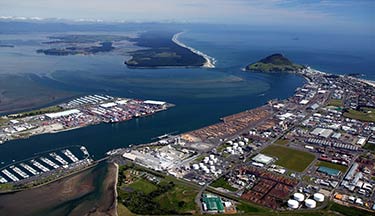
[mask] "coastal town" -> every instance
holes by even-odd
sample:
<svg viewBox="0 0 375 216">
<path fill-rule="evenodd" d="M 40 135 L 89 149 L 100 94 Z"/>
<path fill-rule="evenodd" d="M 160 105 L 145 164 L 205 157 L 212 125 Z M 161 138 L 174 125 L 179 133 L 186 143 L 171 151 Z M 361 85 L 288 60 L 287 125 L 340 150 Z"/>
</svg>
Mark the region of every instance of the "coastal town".
<svg viewBox="0 0 375 216">
<path fill-rule="evenodd" d="M 307 82 L 301 87 L 297 88 L 293 96 L 284 100 L 271 100 L 264 106 L 221 118 L 219 123 L 178 135 L 163 136 L 160 140 L 152 143 L 108 151 L 110 158 L 124 164 L 135 164 L 154 172 L 173 177 L 189 184 L 197 185 L 199 192 L 195 200 L 200 207 L 200 213 L 241 213 L 241 207 L 235 206 L 244 201 L 279 211 L 317 211 L 336 204 L 362 209 L 370 214 L 375 212 L 375 156 L 373 152 L 375 148 L 375 90 L 373 84 L 353 77 L 329 74 L 309 68 L 301 70 L 298 74 L 306 78 Z M 150 173 L 147 178 L 154 179 Z"/>
<path fill-rule="evenodd" d="M 317 211 L 325 208 L 333 203 L 375 212 L 375 156 L 372 152 L 375 148 L 375 91 L 372 83 L 348 76 L 327 74 L 307 67 L 297 73 L 307 79 L 304 85 L 296 89 L 294 95 L 284 100 L 275 99 L 260 107 L 221 118 L 219 123 L 177 135 L 168 134 L 162 135 L 154 142 L 109 151 L 103 160 L 112 161 L 120 165 L 119 172 L 123 176 L 118 190 L 140 182 L 167 190 L 164 185 L 169 177 L 197 189 L 191 196 L 202 214 L 223 213 L 228 214 L 243 213 L 243 202 L 279 211 Z M 101 123 L 114 123 L 152 114 L 174 106 L 161 101 L 118 98 L 106 95 L 88 95 L 71 100 L 53 107 L 6 116 L 1 128 L 2 141 L 21 138 L 38 134 L 58 132 Z M 78 146 L 50 151 L 29 159 L 11 164 L 1 169 L 0 184 L 12 184 L 17 188 L 41 184 L 94 166 L 100 161 L 94 161 L 85 146 Z M 119 203 L 123 197 L 135 196 L 130 192 L 119 192 Z M 123 203 L 127 206 L 134 206 L 131 198 Z"/>
</svg>

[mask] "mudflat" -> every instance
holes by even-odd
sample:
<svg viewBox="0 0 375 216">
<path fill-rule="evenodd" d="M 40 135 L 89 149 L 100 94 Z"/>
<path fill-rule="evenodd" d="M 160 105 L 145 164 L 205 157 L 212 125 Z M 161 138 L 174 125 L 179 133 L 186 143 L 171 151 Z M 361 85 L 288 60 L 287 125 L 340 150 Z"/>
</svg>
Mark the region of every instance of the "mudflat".
<svg viewBox="0 0 375 216">
<path fill-rule="evenodd" d="M 115 183 L 117 170 L 116 165 L 103 162 L 93 167 L 57 181 L 40 187 L 18 192 L 4 194 L 0 195 L 0 213 L 6 215 L 116 215 Z"/>
</svg>

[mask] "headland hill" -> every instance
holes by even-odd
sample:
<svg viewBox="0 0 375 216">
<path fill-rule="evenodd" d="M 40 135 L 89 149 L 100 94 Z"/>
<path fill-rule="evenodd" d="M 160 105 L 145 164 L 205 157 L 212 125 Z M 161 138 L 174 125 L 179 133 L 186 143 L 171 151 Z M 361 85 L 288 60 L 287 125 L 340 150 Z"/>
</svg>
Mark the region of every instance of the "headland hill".
<svg viewBox="0 0 375 216">
<path fill-rule="evenodd" d="M 281 54 L 277 53 L 268 56 L 260 60 L 245 67 L 246 72 L 247 71 L 268 72 L 297 72 L 307 68 L 305 66 L 293 63 L 287 58 Z"/>
<path fill-rule="evenodd" d="M 146 32 L 141 34 L 136 38 L 130 39 L 130 41 L 135 42 L 137 46 L 146 47 L 146 49 L 138 50 L 132 52 L 129 54 L 133 57 L 124 63 L 130 68 L 155 68 L 178 67 L 199 67 L 214 68 L 214 59 L 211 57 L 195 49 L 184 44 L 177 39 L 183 32 L 176 33 L 172 32 Z"/>
</svg>

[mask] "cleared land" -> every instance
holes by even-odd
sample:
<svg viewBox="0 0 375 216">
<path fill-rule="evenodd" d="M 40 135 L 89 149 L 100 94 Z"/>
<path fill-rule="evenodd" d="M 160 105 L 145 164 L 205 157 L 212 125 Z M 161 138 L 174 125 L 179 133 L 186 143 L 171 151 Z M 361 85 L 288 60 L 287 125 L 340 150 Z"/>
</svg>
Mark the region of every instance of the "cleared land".
<svg viewBox="0 0 375 216">
<path fill-rule="evenodd" d="M 267 155 L 272 156 L 277 158 L 276 164 L 284 167 L 288 169 L 300 172 L 304 171 L 314 159 L 315 157 L 314 155 L 307 152 L 297 150 L 281 146 L 274 145 L 270 145 L 262 151 L 262 153 Z"/>
<path fill-rule="evenodd" d="M 316 166 L 322 166 L 334 169 L 341 171 L 341 173 L 345 173 L 347 169 L 347 167 L 342 165 L 332 163 L 324 161 L 318 161 L 316 164 Z"/>
<path fill-rule="evenodd" d="M 9 193 L 0 195 L 0 203 L 1 215 L 16 215 L 20 216 L 25 215 L 107 215 L 115 215 L 116 211 L 115 206 L 115 197 L 114 193 L 115 179 L 116 167 L 112 164 L 108 164 L 105 162 L 96 166 L 73 175 L 40 187 L 14 193 Z"/>
</svg>

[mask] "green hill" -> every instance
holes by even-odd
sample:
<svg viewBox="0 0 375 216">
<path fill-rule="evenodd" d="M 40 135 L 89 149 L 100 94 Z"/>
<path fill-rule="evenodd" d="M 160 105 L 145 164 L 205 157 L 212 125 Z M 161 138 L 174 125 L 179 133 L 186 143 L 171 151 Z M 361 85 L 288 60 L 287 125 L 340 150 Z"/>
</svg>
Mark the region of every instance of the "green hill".
<svg viewBox="0 0 375 216">
<path fill-rule="evenodd" d="M 245 69 L 249 71 L 270 72 L 294 72 L 299 71 L 305 68 L 305 66 L 292 63 L 292 62 L 281 54 L 272 54 L 272 55 L 265 57 L 267 58 L 262 59 L 259 61 L 251 64 L 247 66 L 246 67 Z"/>
</svg>

